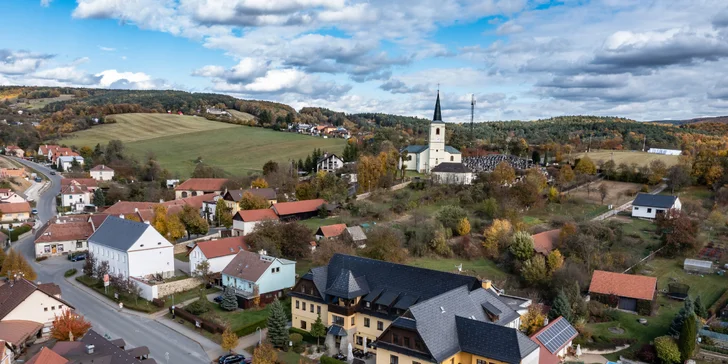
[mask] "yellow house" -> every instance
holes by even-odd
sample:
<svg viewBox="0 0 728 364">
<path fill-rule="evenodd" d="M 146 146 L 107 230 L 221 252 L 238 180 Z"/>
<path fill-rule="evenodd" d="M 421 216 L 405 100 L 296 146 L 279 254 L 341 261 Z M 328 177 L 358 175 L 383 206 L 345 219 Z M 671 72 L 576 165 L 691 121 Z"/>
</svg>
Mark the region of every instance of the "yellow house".
<svg viewBox="0 0 728 364">
<path fill-rule="evenodd" d="M 30 218 L 31 210 L 30 204 L 27 202 L 19 202 L 15 203 L 0 203 L 0 211 L 2 214 L 2 222 L 21 222 L 26 221 Z"/>
<path fill-rule="evenodd" d="M 482 282 L 474 277 L 420 268 L 340 254 L 335 254 L 326 266 L 314 268 L 301 277 L 289 294 L 292 298 L 292 327 L 308 331 L 319 316 L 327 329 L 325 342 L 331 355 L 337 352 L 347 353 L 350 342 L 353 348 L 376 353 L 378 363 L 391 363 L 390 358 L 393 354 L 397 363 L 445 362 L 445 356 L 423 357 L 429 355 L 432 337 L 447 335 L 457 337 L 457 333 L 443 333 L 437 326 L 440 322 L 422 313 L 432 311 L 432 302 L 446 301 L 460 305 L 449 310 L 447 327 L 454 326 L 455 316 L 461 313 L 487 325 L 491 331 L 499 330 L 521 340 L 526 339 L 524 349 L 531 355 L 530 348 L 538 349 L 537 345 L 518 331 L 521 315 L 519 311 L 531 304 L 530 300 L 509 296 L 503 296 L 486 281 Z M 495 364 L 510 362 L 511 357 L 500 359 L 484 356 L 485 352 L 471 353 L 448 353 L 454 363 Z M 415 328 L 434 322 L 433 331 L 439 333 L 432 336 L 420 335 Z M 481 362 L 484 357 L 490 360 Z"/>
<path fill-rule="evenodd" d="M 250 188 L 252 189 L 238 190 L 229 190 L 224 193 L 223 196 L 224 201 L 231 210 L 233 215 L 240 210 L 239 204 L 245 192 L 249 192 L 255 196 L 262 197 L 268 202 L 269 206 L 271 206 L 277 202 L 277 195 L 274 189 L 270 188 Z"/>
</svg>

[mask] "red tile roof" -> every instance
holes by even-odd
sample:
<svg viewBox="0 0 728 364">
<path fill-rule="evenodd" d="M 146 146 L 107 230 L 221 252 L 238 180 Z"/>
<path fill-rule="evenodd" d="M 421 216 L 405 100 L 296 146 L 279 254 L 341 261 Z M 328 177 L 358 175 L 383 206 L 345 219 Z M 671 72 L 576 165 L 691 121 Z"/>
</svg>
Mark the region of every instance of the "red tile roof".
<svg viewBox="0 0 728 364">
<path fill-rule="evenodd" d="M 49 151 L 54 151 L 60 148 L 62 148 L 58 145 L 41 145 L 39 149 L 44 156 L 47 156 Z"/>
<path fill-rule="evenodd" d="M 8 283 L 0 286 L 0 320 L 5 317 L 21 304 L 34 292 L 38 290 L 71 308 L 74 307 L 58 297 L 54 297 L 55 289 L 51 292 L 46 290 L 50 289 L 44 285 L 43 287 L 37 286 L 33 283 L 25 279 L 21 278 L 12 284 Z"/>
<path fill-rule="evenodd" d="M 64 358 L 57 353 L 47 347 L 43 347 L 40 352 L 31 358 L 26 364 L 63 364 L 68 363 L 68 360 Z"/>
<path fill-rule="evenodd" d="M 180 206 L 189 205 L 198 210 L 201 209 L 204 201 L 209 201 L 214 200 L 214 197 L 219 195 L 214 193 L 209 193 L 207 194 L 199 195 L 176 200 L 172 200 L 161 203 L 169 208 L 168 209 L 172 206 Z"/>
<path fill-rule="evenodd" d="M 258 209 L 254 210 L 241 210 L 236 214 L 235 219 L 241 221 L 247 222 L 251 222 L 267 220 L 278 220 L 278 217 L 275 212 L 271 209 Z"/>
<path fill-rule="evenodd" d="M 17 347 L 26 341 L 30 337 L 36 334 L 43 326 L 43 324 L 38 322 L 23 320 L 7 320 L 3 321 L 0 321 L 0 339 L 10 343 Z"/>
<path fill-rule="evenodd" d="M 137 210 L 147 209 L 151 209 L 157 204 L 152 202 L 138 202 L 124 201 L 120 201 L 104 210 L 104 213 L 110 215 L 121 215 L 133 213 Z"/>
<path fill-rule="evenodd" d="M 93 234 L 93 228 L 91 223 L 87 221 L 82 221 L 80 222 L 66 222 L 62 223 L 56 222 L 51 222 L 43 226 L 36 235 L 35 244 L 41 243 L 67 241 L 82 240 L 86 240 L 89 236 Z"/>
<path fill-rule="evenodd" d="M 320 206 L 326 203 L 326 201 L 322 199 L 315 199 L 313 200 L 308 200 L 292 202 L 285 202 L 273 204 L 273 208 L 279 216 L 311 212 L 318 210 Z"/>
<path fill-rule="evenodd" d="M 328 238 L 333 237 L 335 237 L 341 235 L 346 229 L 347 228 L 346 224 L 333 224 L 335 225 L 321 226 L 319 229 L 319 231 L 317 231 L 317 235 L 319 235 L 318 232 L 321 232 L 320 236 L 321 235 Z"/>
<path fill-rule="evenodd" d="M 31 208 L 28 202 L 21 202 L 17 203 L 0 203 L 0 210 L 3 214 L 16 213 L 20 213 L 25 212 L 30 213 Z"/>
<path fill-rule="evenodd" d="M 174 190 L 185 191 L 219 191 L 223 190 L 223 185 L 229 180 L 222 178 L 190 178 L 177 186 Z"/>
<path fill-rule="evenodd" d="M 107 171 L 111 172 L 115 171 L 111 168 L 107 166 L 103 165 L 98 165 L 90 169 L 90 171 Z"/>
<path fill-rule="evenodd" d="M 72 184 L 71 184 L 63 187 L 62 186 L 61 194 L 65 195 L 72 194 L 81 194 L 89 192 L 86 185 Z"/>
<path fill-rule="evenodd" d="M 594 293 L 612 295 L 623 297 L 645 300 L 653 300 L 656 288 L 657 278 L 646 276 L 625 274 L 596 270 L 593 274 L 591 283 L 589 289 L 589 293 Z"/>
<path fill-rule="evenodd" d="M 198 242 L 196 245 L 202 252 L 207 259 L 211 259 L 219 257 L 238 254 L 237 253 L 242 250 L 247 250 L 247 246 L 243 236 L 234 237 L 202 242 Z"/>
<path fill-rule="evenodd" d="M 96 180 L 92 178 L 62 178 L 61 181 L 61 187 L 65 187 L 72 184 L 84 185 L 88 187 L 98 187 L 98 184 Z"/>
<path fill-rule="evenodd" d="M 560 237 L 560 229 L 555 229 L 553 230 L 545 231 L 532 236 L 534 245 L 534 250 L 539 253 L 544 255 L 548 255 L 552 251 L 554 247 L 558 242 Z"/>
</svg>

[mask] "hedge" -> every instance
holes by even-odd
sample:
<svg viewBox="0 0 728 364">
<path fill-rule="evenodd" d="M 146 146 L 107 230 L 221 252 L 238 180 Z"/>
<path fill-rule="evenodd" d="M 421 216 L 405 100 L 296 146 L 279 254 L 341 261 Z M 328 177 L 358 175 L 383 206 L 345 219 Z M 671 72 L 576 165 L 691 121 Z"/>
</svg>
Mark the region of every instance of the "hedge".
<svg viewBox="0 0 728 364">
<path fill-rule="evenodd" d="M 320 361 L 321 364 L 345 364 L 347 363 L 327 356 L 321 356 Z"/>
<path fill-rule="evenodd" d="M 316 344 L 317 342 L 316 338 L 311 335 L 310 332 L 300 329 L 293 327 L 292 326 L 289 330 L 290 335 L 291 334 L 295 334 L 294 333 L 302 335 L 303 339 L 303 341 L 309 343 Z M 324 339 L 323 337 L 320 339 Z"/>
<path fill-rule="evenodd" d="M 214 323 L 192 314 L 180 307 L 176 307 L 174 311 L 176 315 L 194 324 L 197 322 L 199 322 L 202 329 L 212 333 L 220 333 L 224 332 L 225 328 L 221 325 Z M 171 306 L 169 309 L 170 313 L 172 312 Z"/>
<path fill-rule="evenodd" d="M 701 345 L 700 348 L 704 350 L 718 353 L 723 354 L 728 354 L 728 349 L 723 348 L 715 346 L 703 345 Z"/>
<path fill-rule="evenodd" d="M 65 278 L 66 277 L 70 277 L 76 274 L 77 273 L 77 269 L 75 268 L 73 268 L 68 270 L 64 273 Z"/>
<path fill-rule="evenodd" d="M 255 322 L 251 322 L 251 323 L 236 330 L 235 333 L 240 337 L 246 336 L 251 334 L 255 332 L 258 328 L 263 329 L 267 327 L 268 320 L 269 319 L 265 318 Z"/>
<path fill-rule="evenodd" d="M 0 230 L 1 231 L 6 235 L 9 237 L 11 242 L 15 242 L 17 241 L 19 236 L 31 230 L 31 226 L 24 224 L 19 227 L 14 229 L 11 231 L 9 231 L 5 229 Z"/>
<path fill-rule="evenodd" d="M 716 315 L 718 315 L 720 310 L 728 303 L 728 289 L 726 289 L 714 304 L 709 307 L 708 312 L 709 316 Z"/>
</svg>

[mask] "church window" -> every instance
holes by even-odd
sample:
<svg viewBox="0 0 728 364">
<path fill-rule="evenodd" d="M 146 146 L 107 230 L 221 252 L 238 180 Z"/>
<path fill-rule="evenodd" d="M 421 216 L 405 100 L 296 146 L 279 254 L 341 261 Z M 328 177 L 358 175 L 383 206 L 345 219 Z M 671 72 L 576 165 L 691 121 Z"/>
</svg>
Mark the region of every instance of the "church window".
<svg viewBox="0 0 728 364">
<path fill-rule="evenodd" d="M 440 135 L 440 129 L 438 128 L 436 128 L 436 135 Z"/>
</svg>

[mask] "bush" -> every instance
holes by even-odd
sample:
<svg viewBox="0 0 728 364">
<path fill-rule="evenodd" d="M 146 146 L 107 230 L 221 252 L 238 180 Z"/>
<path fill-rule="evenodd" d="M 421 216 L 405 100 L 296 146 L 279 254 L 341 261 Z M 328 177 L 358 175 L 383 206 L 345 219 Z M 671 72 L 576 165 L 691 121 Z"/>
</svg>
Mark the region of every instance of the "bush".
<svg viewBox="0 0 728 364">
<path fill-rule="evenodd" d="M 677 345 L 675 341 L 672 337 L 668 336 L 661 336 L 654 340 L 656 352 L 659 359 L 664 363 L 676 363 L 680 362 L 681 357 L 680 352 Z"/>
<path fill-rule="evenodd" d="M 301 335 L 303 342 L 309 343 L 316 344 L 317 342 L 316 338 L 311 335 L 310 332 L 293 327 L 289 328 L 289 332 L 292 336 L 294 334 Z"/>
<path fill-rule="evenodd" d="M 267 327 L 267 322 L 268 322 L 267 318 L 264 318 L 264 319 L 254 322 L 249 323 L 249 324 L 238 329 L 234 332 L 240 337 L 241 337 L 249 335 L 255 332 L 258 327 L 262 330 L 263 329 Z"/>
<path fill-rule="evenodd" d="M 42 257 L 38 257 L 34 260 L 37 262 L 39 262 L 47 260 L 49 258 L 46 256 L 40 256 Z"/>
<path fill-rule="evenodd" d="M 198 316 L 208 312 L 212 309 L 211 304 L 206 298 L 198 298 L 198 299 L 185 307 L 185 310 L 194 315 Z"/>
<path fill-rule="evenodd" d="M 728 303 L 728 289 L 726 289 L 718 299 L 715 303 L 712 304 L 708 310 L 708 315 L 710 316 L 717 315 L 720 310 Z"/>
<path fill-rule="evenodd" d="M 294 344 L 292 345 L 297 345 L 301 344 L 303 340 L 303 336 L 301 334 L 297 333 L 291 333 L 289 336 L 289 340 Z"/>
<path fill-rule="evenodd" d="M 346 362 L 340 361 L 330 357 L 326 356 L 322 356 L 320 359 L 320 363 L 323 364 L 346 364 Z"/>
<path fill-rule="evenodd" d="M 19 236 L 31 230 L 31 226 L 27 225 L 24 224 L 19 227 L 16 228 L 11 231 L 9 231 L 5 229 L 1 229 L 0 231 L 2 231 L 5 235 L 9 237 L 11 242 L 15 242 L 17 241 Z"/>
<path fill-rule="evenodd" d="M 652 363 L 656 361 L 657 357 L 657 353 L 654 345 L 645 344 L 641 346 L 641 347 L 636 354 L 637 359 L 644 362 L 648 363 Z"/>
<path fill-rule="evenodd" d="M 163 299 L 155 298 L 152 301 L 153 304 L 157 307 L 161 308 L 165 306 L 165 302 Z"/>
<path fill-rule="evenodd" d="M 68 270 L 64 273 L 64 276 L 68 278 L 69 277 L 73 276 L 77 273 L 77 269 L 73 268 Z"/>
</svg>

